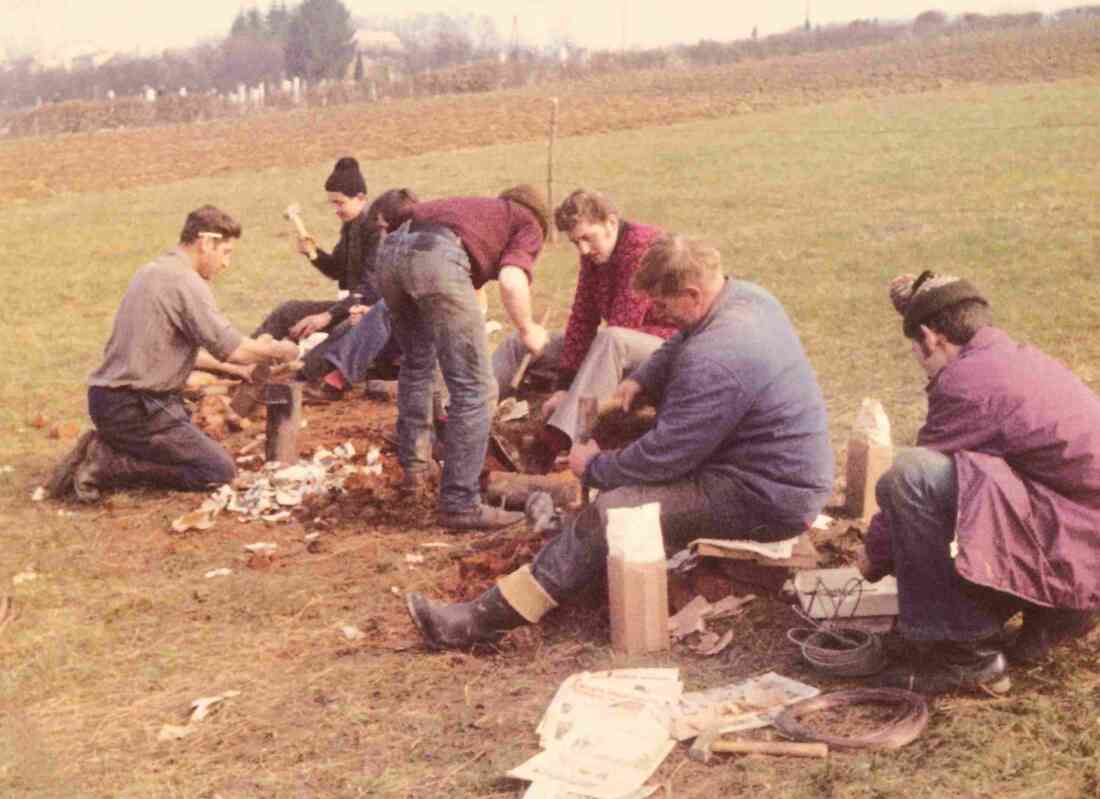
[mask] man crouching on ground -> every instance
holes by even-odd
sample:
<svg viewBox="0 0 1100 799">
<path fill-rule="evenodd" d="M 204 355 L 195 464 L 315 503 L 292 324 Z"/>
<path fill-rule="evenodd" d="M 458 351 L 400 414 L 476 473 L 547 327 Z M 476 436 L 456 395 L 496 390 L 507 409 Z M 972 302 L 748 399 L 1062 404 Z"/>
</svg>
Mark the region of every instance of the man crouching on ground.
<svg viewBox="0 0 1100 799">
<path fill-rule="evenodd" d="M 406 600 L 413 619 L 430 647 L 465 647 L 527 622 L 532 624 L 606 569 L 608 509 L 660 503 L 660 525 L 667 550 L 675 551 L 699 536 L 775 542 L 804 533 L 831 493 L 833 468 L 823 396 L 795 330 L 779 302 L 761 286 L 723 276 L 719 251 L 705 244 L 678 236 L 653 243 L 633 278 L 634 288 L 648 296 L 659 315 L 679 330 L 622 382 L 617 393 L 626 409 L 643 393 L 659 406 L 654 428 L 622 450 L 601 452 L 595 442 L 573 445 L 569 465 L 586 486 L 600 488 L 601 494 L 537 554 L 532 564 L 512 573 L 472 602 L 437 607 L 415 592 Z"/>
<path fill-rule="evenodd" d="M 183 490 L 200 490 L 233 480 L 237 471 L 229 454 L 192 424 L 180 393 L 190 372 L 211 357 L 241 365 L 268 359 L 291 361 L 297 356 L 298 348 L 293 342 L 245 338 L 218 310 L 208 281 L 229 266 L 235 243 L 241 236 L 241 225 L 226 213 L 208 204 L 188 214 L 178 246 L 140 269 L 131 281 L 116 314 L 102 365 L 89 376 L 88 409 L 97 430 L 85 434 L 54 473 L 46 490 L 56 498 L 73 491 L 81 501 L 95 501 L 106 487 L 142 483 Z"/>
<path fill-rule="evenodd" d="M 1029 666 L 1046 659 L 1055 645 L 1085 635 L 1097 625 L 1100 588 L 1100 398 L 1062 364 L 995 327 L 988 299 L 968 280 L 926 272 L 917 279 L 905 274 L 891 282 L 891 300 L 903 319 L 903 332 L 927 376 L 928 413 L 913 448 L 901 450 L 875 488 L 880 512 L 873 517 L 858 564 L 865 578 L 874 582 L 888 574 L 896 575 L 899 604 L 898 631 L 909 646 L 897 663 L 876 678 L 876 683 L 933 694 L 978 687 L 997 692 L 1009 688 L 1005 660 Z M 1022 609 L 1023 625 L 1018 637 L 1007 646 L 1002 637 L 1004 621 Z"/>
</svg>

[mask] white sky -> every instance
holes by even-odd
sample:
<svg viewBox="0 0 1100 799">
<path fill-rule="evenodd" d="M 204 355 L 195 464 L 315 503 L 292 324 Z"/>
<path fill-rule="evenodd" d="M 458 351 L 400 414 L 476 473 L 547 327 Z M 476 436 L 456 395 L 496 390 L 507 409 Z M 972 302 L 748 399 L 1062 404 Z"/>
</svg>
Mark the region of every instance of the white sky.
<svg viewBox="0 0 1100 799">
<path fill-rule="evenodd" d="M 816 23 L 841 22 L 859 18 L 908 19 L 931 7 L 953 14 L 969 11 L 987 13 L 1057 10 L 1087 1 L 1045 0 L 807 0 L 773 0 L 767 3 L 741 3 L 736 0 L 465 0 L 343 0 L 354 16 L 398 15 L 441 11 L 451 14 L 486 14 L 492 17 L 506 43 L 511 37 L 513 15 L 517 17 L 521 41 L 539 45 L 554 33 L 567 33 L 577 44 L 594 49 L 662 45 L 708 38 L 720 41 L 747 37 L 756 25 L 761 35 L 787 30 L 803 22 L 809 1 L 811 20 Z M 70 49 L 126 51 L 152 55 L 167 47 L 187 47 L 204 38 L 223 38 L 238 10 L 255 6 L 266 12 L 271 0 L 167 0 L 0 0 L 0 59 L 8 48 L 48 55 Z"/>
</svg>

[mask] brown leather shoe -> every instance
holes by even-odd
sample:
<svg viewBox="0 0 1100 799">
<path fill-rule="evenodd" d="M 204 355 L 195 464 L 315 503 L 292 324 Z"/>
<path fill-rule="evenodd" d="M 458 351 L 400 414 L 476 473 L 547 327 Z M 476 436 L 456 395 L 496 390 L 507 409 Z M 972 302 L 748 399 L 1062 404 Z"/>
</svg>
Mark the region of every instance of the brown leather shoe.
<svg viewBox="0 0 1100 799">
<path fill-rule="evenodd" d="M 437 516 L 438 522 L 442 527 L 455 530 L 486 530 L 502 528 L 524 521 L 525 517 L 522 512 L 514 512 L 490 506 L 482 503 L 469 510 L 456 512 L 448 512 L 440 511 Z"/>
<path fill-rule="evenodd" d="M 309 383 L 304 384 L 302 391 L 303 403 L 312 405 L 327 404 L 341 400 L 345 396 L 346 390 L 340 389 L 326 382 L 321 382 L 317 384 Z"/>
</svg>

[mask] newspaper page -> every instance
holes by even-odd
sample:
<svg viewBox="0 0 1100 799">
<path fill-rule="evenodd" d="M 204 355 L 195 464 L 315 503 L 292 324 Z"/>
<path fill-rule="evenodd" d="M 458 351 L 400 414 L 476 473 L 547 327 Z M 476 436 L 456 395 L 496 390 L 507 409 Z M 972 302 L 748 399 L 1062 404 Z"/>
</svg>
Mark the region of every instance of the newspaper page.
<svg viewBox="0 0 1100 799">
<path fill-rule="evenodd" d="M 675 739 L 681 741 L 694 737 L 706 730 L 720 726 L 726 733 L 768 727 L 785 706 L 820 694 L 820 689 L 771 672 L 737 683 L 703 691 L 684 693 L 673 708 L 670 723 L 670 732 Z"/>
<path fill-rule="evenodd" d="M 669 735 L 666 724 L 643 711 L 628 719 L 605 718 L 573 729 L 555 744 L 508 773 L 510 777 L 537 782 L 553 783 L 548 787 L 599 799 L 621 799 L 638 790 L 665 759 L 676 743 Z"/>
</svg>

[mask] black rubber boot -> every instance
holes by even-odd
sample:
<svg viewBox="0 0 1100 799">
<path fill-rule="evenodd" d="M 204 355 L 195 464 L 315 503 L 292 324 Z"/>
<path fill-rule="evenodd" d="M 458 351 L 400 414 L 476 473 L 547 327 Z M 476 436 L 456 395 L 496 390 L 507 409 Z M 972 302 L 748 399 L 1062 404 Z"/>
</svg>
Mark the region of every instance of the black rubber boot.
<svg viewBox="0 0 1100 799">
<path fill-rule="evenodd" d="M 1045 661 L 1056 646 L 1086 635 L 1100 624 L 1100 612 L 1040 607 L 1029 607 L 1024 610 L 1022 627 L 1017 637 L 1006 650 L 1006 655 L 1012 664 L 1029 666 Z"/>
<path fill-rule="evenodd" d="M 940 694 L 963 690 L 981 689 L 994 693 L 1005 693 L 1012 687 L 1007 672 L 1007 661 L 1001 649 L 987 640 L 967 642 L 937 642 L 923 658 L 910 660 L 890 667 L 876 676 L 873 681 L 876 686 L 898 688 L 925 694 Z"/>
<path fill-rule="evenodd" d="M 428 646 L 433 649 L 456 649 L 469 647 L 477 643 L 496 641 L 504 632 L 527 623 L 525 619 L 507 603 L 499 589 L 494 586 L 473 601 L 448 605 L 439 605 L 431 602 L 418 592 L 411 592 L 406 596 L 409 613 Z"/>
</svg>

